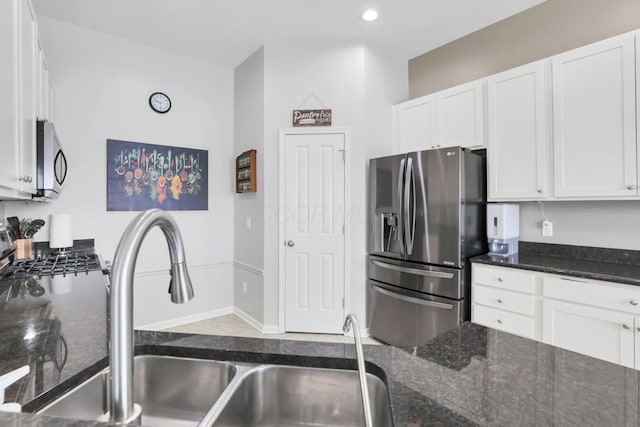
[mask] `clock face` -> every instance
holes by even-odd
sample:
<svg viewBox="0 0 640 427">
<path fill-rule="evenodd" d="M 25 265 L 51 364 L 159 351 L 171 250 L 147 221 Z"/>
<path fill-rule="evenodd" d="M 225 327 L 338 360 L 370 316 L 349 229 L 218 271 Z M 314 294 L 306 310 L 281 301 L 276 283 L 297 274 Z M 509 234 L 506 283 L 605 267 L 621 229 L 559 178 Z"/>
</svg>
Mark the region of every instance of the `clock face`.
<svg viewBox="0 0 640 427">
<path fill-rule="evenodd" d="M 163 93 L 159 92 L 155 92 L 150 96 L 149 100 L 149 104 L 151 108 L 155 111 L 159 113 L 165 113 L 169 111 L 171 107 L 171 101 L 168 96 Z"/>
</svg>

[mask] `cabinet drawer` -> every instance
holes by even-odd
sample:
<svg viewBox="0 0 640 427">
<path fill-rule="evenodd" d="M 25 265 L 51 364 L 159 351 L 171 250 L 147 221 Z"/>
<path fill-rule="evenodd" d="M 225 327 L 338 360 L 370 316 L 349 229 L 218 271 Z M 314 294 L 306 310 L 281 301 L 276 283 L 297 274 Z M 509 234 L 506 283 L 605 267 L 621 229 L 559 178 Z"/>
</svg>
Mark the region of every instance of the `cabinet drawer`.
<svg viewBox="0 0 640 427">
<path fill-rule="evenodd" d="M 535 293 L 535 289 L 536 275 L 532 273 L 516 269 L 473 264 L 472 275 L 473 273 L 472 282 L 478 284 L 533 294 Z"/>
<path fill-rule="evenodd" d="M 628 312 L 636 314 L 640 314 L 640 287 L 629 285 L 589 281 L 586 279 L 571 278 L 558 276 L 547 276 L 543 278 L 543 295 L 547 298 L 551 298 L 590 305 L 615 310 Z"/>
<path fill-rule="evenodd" d="M 535 323 L 533 318 L 527 317 L 522 315 L 503 311 L 474 304 L 473 307 L 473 322 L 482 325 L 496 329 L 501 330 L 528 338 L 534 339 L 535 335 Z"/>
<path fill-rule="evenodd" d="M 504 310 L 510 311 L 529 316 L 534 316 L 535 312 L 535 296 L 514 292 L 498 288 L 488 287 L 473 285 L 472 293 L 473 303 L 485 305 Z"/>
</svg>

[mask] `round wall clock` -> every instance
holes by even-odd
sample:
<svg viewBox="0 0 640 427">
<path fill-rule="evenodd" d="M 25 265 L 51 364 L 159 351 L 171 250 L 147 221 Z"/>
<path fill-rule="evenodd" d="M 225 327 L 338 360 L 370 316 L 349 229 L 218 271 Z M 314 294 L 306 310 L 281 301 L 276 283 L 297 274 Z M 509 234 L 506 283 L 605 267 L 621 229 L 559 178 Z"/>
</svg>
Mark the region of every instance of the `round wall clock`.
<svg viewBox="0 0 640 427">
<path fill-rule="evenodd" d="M 155 92 L 150 95 L 149 100 L 149 105 L 155 112 L 160 113 L 167 113 L 171 108 L 171 101 L 169 97 L 165 94 L 161 92 Z"/>
</svg>

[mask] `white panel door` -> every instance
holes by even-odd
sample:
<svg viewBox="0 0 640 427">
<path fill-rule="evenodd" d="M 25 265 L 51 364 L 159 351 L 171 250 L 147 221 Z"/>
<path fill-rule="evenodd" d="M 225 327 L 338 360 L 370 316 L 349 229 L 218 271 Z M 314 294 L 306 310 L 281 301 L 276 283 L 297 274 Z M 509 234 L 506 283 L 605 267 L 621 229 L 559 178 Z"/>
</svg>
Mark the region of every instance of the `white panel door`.
<svg viewBox="0 0 640 427">
<path fill-rule="evenodd" d="M 610 310 L 552 300 L 544 298 L 543 305 L 543 342 L 583 354 L 633 368 L 634 364 L 634 315 Z"/>
<path fill-rule="evenodd" d="M 637 193 L 636 162 L 635 65 L 635 54 L 634 37 L 627 35 L 603 41 L 553 57 L 552 62 L 553 86 L 554 179 L 555 197 L 635 197 Z"/>
<path fill-rule="evenodd" d="M 402 153 L 436 148 L 435 105 L 435 98 L 432 96 L 425 96 L 397 105 L 397 124 L 398 128 L 397 133 L 399 140 L 398 151 Z"/>
<path fill-rule="evenodd" d="M 546 93 L 546 61 L 540 61 L 492 76 L 487 80 L 488 116 L 487 162 L 488 174 L 489 200 L 540 200 L 547 195 L 545 166 L 547 151 L 547 138 L 546 115 L 548 104 Z"/>
<path fill-rule="evenodd" d="M 483 119 L 483 79 L 458 86 L 436 93 L 437 141 L 438 146 L 444 147 L 453 146 L 459 146 L 471 148 L 484 148 Z"/>
<path fill-rule="evenodd" d="M 345 169 L 344 165 L 345 135 L 341 133 L 329 133 L 307 134 L 286 134 L 285 143 L 285 242 L 285 307 L 285 331 L 324 333 L 341 333 L 344 314 L 343 306 L 345 255 L 344 244 L 345 198 Z"/>
</svg>

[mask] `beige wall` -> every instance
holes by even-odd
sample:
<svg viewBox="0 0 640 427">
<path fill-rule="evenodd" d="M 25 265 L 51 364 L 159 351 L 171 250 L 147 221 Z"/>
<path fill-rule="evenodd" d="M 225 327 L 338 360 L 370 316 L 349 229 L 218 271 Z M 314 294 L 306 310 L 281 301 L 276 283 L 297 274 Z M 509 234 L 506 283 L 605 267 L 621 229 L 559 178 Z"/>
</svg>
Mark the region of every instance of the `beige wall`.
<svg viewBox="0 0 640 427">
<path fill-rule="evenodd" d="M 414 98 L 502 71 L 628 31 L 640 28 L 640 0 L 549 0 L 536 6 L 413 59 L 409 61 L 409 96 Z"/>
</svg>

